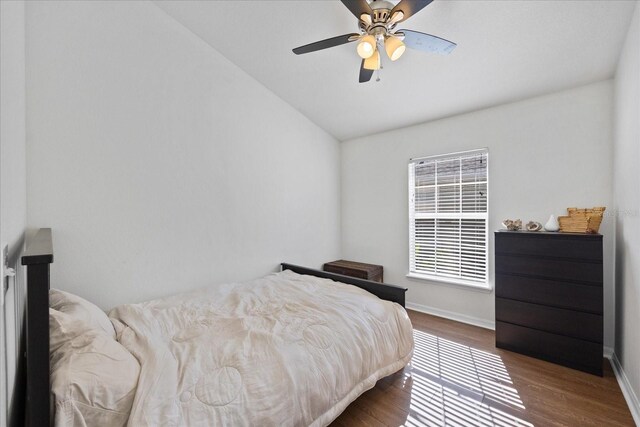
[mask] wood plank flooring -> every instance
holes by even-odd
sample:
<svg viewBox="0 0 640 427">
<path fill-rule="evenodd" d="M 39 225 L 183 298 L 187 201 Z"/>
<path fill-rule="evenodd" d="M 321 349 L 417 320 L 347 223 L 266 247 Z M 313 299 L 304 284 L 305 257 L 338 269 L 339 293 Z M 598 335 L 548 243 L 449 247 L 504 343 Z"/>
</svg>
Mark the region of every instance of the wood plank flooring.
<svg viewBox="0 0 640 427">
<path fill-rule="evenodd" d="M 358 398 L 333 422 L 332 427 L 385 426 L 499 426 L 503 427 L 592 426 L 634 426 L 633 420 L 609 363 L 605 358 L 603 378 L 496 348 L 494 331 L 488 330 L 408 310 L 414 328 L 415 350 L 411 366 L 378 382 L 375 387 Z"/>
</svg>

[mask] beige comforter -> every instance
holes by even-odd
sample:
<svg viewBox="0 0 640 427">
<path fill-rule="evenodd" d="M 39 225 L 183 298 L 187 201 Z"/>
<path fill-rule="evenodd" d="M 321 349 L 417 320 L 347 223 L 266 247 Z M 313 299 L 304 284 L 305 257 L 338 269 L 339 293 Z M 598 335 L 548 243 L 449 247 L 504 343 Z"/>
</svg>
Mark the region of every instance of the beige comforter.
<svg viewBox="0 0 640 427">
<path fill-rule="evenodd" d="M 285 271 L 249 282 L 227 285 L 138 304 L 120 306 L 109 313 L 118 331 L 118 340 L 141 362 L 141 374 L 128 426 L 284 426 L 327 425 L 363 392 L 374 386 L 377 380 L 402 368 L 411 358 L 413 349 L 412 326 L 404 309 L 397 304 L 384 301 L 356 287 Z"/>
</svg>

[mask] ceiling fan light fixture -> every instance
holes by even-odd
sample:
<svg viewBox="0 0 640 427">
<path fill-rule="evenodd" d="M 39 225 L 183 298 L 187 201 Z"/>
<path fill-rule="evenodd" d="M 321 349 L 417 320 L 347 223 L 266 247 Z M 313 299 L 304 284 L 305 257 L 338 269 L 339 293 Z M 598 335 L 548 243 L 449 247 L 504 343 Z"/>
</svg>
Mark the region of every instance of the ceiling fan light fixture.
<svg viewBox="0 0 640 427">
<path fill-rule="evenodd" d="M 341 0 L 342 4 L 350 11 L 357 20 L 358 31 L 329 38 L 297 47 L 292 50 L 294 54 L 299 55 L 322 50 L 350 43 L 355 44 L 357 53 L 361 59 L 358 79 L 360 83 L 369 82 L 375 71 L 382 68 L 382 56 L 386 54 L 391 61 L 397 61 L 404 53 L 407 47 L 419 51 L 448 55 L 457 45 L 451 41 L 432 35 L 406 29 L 397 30 L 397 25 L 419 12 L 434 1 L 432 0 Z"/>
<path fill-rule="evenodd" d="M 395 36 L 389 36 L 385 41 L 385 50 L 388 56 L 391 61 L 395 61 L 400 58 L 406 49 L 404 42 L 399 38 Z"/>
<path fill-rule="evenodd" d="M 365 35 L 357 45 L 357 52 L 360 57 L 364 59 L 368 59 L 373 55 L 376 50 L 375 45 L 376 47 L 376 42 L 375 38 L 371 35 Z"/>
<path fill-rule="evenodd" d="M 378 51 L 379 50 L 375 50 L 373 54 L 368 58 L 367 57 L 364 61 L 363 68 L 369 70 L 378 70 L 380 67 L 380 55 Z"/>
</svg>

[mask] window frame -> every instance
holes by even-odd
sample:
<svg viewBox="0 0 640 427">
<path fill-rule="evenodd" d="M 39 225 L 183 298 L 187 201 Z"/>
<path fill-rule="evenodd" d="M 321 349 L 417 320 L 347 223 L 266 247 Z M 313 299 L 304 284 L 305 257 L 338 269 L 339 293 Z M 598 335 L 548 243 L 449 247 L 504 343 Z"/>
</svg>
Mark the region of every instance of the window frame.
<svg viewBox="0 0 640 427">
<path fill-rule="evenodd" d="M 489 151 L 487 147 L 477 149 L 409 159 L 407 167 L 408 171 L 408 217 L 409 247 L 408 278 L 454 285 L 469 289 L 485 291 L 491 291 L 489 264 L 489 218 L 490 172 Z M 466 279 L 462 277 L 452 277 L 448 275 L 431 274 L 412 270 L 412 266 L 415 265 L 415 213 L 415 174 L 412 174 L 412 165 L 424 161 L 461 158 L 476 154 L 484 154 L 486 158 L 486 213 L 466 213 L 462 212 L 463 200 L 462 184 L 460 180 L 460 212 L 435 212 L 428 215 L 430 219 L 483 219 L 485 223 L 484 231 L 485 241 L 485 272 L 483 281 Z M 438 183 L 436 178 L 433 185 L 437 194 Z M 434 247 L 436 243 L 434 238 Z"/>
</svg>

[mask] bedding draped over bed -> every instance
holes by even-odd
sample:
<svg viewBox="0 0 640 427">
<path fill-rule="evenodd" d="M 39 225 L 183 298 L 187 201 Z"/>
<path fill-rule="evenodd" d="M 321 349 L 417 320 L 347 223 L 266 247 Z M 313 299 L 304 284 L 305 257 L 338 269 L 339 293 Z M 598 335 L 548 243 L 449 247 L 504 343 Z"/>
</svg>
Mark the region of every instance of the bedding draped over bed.
<svg viewBox="0 0 640 427">
<path fill-rule="evenodd" d="M 402 368 L 411 359 L 413 347 L 412 327 L 405 310 L 397 304 L 382 300 L 356 287 L 310 276 L 303 276 L 287 270 L 248 282 L 224 285 L 139 304 L 123 305 L 111 311 L 110 316 L 116 327 L 118 339 L 141 363 L 141 372 L 128 426 L 192 426 L 215 425 L 251 426 L 280 426 L 327 425 L 363 392 L 374 386 L 377 380 Z"/>
</svg>

